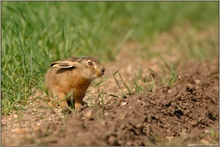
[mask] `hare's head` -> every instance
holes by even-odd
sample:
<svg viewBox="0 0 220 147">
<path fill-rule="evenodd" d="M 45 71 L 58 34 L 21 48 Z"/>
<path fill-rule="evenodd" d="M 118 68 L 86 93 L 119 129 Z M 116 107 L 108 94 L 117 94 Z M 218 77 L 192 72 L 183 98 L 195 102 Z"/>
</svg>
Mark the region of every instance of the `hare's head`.
<svg viewBox="0 0 220 147">
<path fill-rule="evenodd" d="M 104 74 L 105 70 L 105 69 L 97 58 L 91 57 L 86 57 L 80 58 L 72 57 L 65 60 L 59 61 L 57 61 L 51 64 L 51 67 L 57 67 L 63 69 L 71 69 L 76 70 L 81 73 L 81 75 L 85 78 L 89 79 L 93 79 L 99 77 L 100 77 Z"/>
</svg>

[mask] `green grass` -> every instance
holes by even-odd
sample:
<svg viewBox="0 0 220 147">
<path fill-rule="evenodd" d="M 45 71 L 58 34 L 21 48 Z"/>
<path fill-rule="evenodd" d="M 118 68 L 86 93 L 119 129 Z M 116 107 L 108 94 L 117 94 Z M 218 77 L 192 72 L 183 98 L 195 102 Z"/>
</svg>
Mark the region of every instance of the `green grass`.
<svg viewBox="0 0 220 147">
<path fill-rule="evenodd" d="M 1 103 L 3 115 L 8 113 L 13 109 L 17 109 L 16 104 L 19 103 L 25 104 L 30 95 L 32 95 L 34 86 L 43 91 L 45 90 L 44 81 L 44 76 L 52 61 L 72 56 L 98 56 L 102 62 L 109 62 L 114 60 L 116 55 L 119 51 L 118 44 L 126 41 L 129 39 L 135 40 L 136 42 L 143 43 L 149 42 L 157 37 L 157 35 L 185 22 L 189 22 L 191 26 L 197 30 L 202 30 L 208 26 L 215 27 L 218 25 L 218 2 L 1 2 L 2 12 L 2 51 L 1 49 L 2 56 L 1 65 L 2 69 L 1 73 L 2 77 L 1 88 Z M 192 55 L 197 53 L 192 51 Z"/>
</svg>

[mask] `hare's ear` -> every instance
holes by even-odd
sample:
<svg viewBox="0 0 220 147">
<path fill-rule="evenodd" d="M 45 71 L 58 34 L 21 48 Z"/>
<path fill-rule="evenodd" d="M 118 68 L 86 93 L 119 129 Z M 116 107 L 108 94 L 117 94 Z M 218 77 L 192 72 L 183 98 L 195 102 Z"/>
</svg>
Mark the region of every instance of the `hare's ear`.
<svg viewBox="0 0 220 147">
<path fill-rule="evenodd" d="M 71 61 L 66 60 L 62 61 L 57 61 L 52 63 L 51 66 L 51 67 L 66 68 L 76 68 L 79 63 L 76 61 Z"/>
</svg>

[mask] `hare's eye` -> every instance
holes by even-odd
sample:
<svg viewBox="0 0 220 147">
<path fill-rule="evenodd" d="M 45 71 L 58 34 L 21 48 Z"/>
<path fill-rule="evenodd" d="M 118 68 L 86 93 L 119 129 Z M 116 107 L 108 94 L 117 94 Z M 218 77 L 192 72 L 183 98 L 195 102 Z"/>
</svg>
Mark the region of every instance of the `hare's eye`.
<svg viewBox="0 0 220 147">
<path fill-rule="evenodd" d="M 91 66 L 93 65 L 93 62 L 92 61 L 88 61 L 88 65 Z"/>
</svg>

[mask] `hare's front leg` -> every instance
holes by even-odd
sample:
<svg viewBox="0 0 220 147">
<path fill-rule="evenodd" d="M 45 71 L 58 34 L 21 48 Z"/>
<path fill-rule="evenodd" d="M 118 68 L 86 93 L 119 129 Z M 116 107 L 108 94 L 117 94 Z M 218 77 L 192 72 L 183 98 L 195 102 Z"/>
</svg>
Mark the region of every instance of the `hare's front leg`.
<svg viewBox="0 0 220 147">
<path fill-rule="evenodd" d="M 62 109 L 68 108 L 68 104 L 66 98 L 67 100 L 67 97 L 65 93 L 61 91 L 59 91 L 57 92 L 58 102 L 59 104 Z"/>
<path fill-rule="evenodd" d="M 75 109 L 78 109 L 82 107 L 83 103 L 83 97 L 85 96 L 74 98 L 75 103 L 74 107 L 75 105 Z"/>
<path fill-rule="evenodd" d="M 77 109 L 81 107 L 83 103 L 82 99 L 78 98 L 79 99 L 75 99 L 75 109 Z"/>
</svg>

